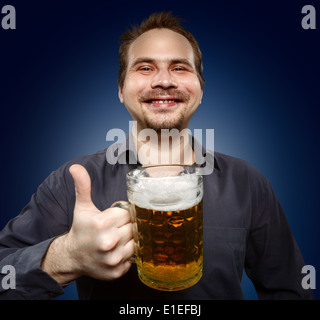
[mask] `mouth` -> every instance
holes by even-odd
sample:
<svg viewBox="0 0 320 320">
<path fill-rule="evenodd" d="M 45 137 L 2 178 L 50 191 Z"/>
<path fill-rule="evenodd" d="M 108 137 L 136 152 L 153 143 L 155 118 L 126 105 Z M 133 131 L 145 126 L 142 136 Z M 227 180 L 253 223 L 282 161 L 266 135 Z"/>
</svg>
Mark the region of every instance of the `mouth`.
<svg viewBox="0 0 320 320">
<path fill-rule="evenodd" d="M 176 98 L 170 97 L 171 98 L 165 97 L 167 98 L 152 98 L 144 101 L 144 103 L 145 103 L 152 107 L 157 108 L 168 108 L 176 106 L 183 101 L 181 100 Z"/>
<path fill-rule="evenodd" d="M 142 103 L 148 106 L 151 110 L 156 111 L 165 112 L 169 111 L 173 111 L 181 106 L 181 105 L 189 102 L 190 98 L 189 94 L 180 90 L 173 90 L 169 89 L 169 90 L 157 89 L 150 91 L 140 95 L 138 99 Z"/>
</svg>

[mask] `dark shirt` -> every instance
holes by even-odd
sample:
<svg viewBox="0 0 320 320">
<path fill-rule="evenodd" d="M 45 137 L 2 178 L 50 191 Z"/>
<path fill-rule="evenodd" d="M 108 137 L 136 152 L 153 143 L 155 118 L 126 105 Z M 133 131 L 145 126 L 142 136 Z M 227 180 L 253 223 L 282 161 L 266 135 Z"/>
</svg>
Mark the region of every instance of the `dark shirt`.
<svg viewBox="0 0 320 320">
<path fill-rule="evenodd" d="M 245 161 L 215 152 L 214 157 L 205 158 L 214 166 L 213 173 L 204 176 L 204 259 L 203 276 L 197 284 L 185 290 L 173 292 L 166 292 L 154 290 L 142 284 L 138 277 L 135 263 L 122 278 L 112 281 L 101 281 L 86 277 L 82 277 L 77 280 L 79 299 L 245 299 L 240 285 L 244 268 L 254 285 L 260 299 L 313 299 L 312 290 L 304 290 L 301 285 L 302 277 L 301 270 L 304 264 L 300 251 L 293 237 L 282 209 L 267 179 L 259 172 Z M 16 270 L 16 289 L 5 289 L 0 285 L 0 299 L 48 299 L 63 294 L 63 287 L 40 268 L 41 261 L 51 241 L 56 237 L 68 231 L 72 224 L 75 199 L 74 183 L 68 168 L 75 163 L 83 165 L 90 174 L 92 186 L 92 200 L 98 209 L 104 210 L 117 200 L 127 200 L 126 187 L 126 173 L 138 164 L 109 164 L 106 160 L 106 149 L 95 154 L 79 157 L 67 163 L 52 173 L 40 186 L 20 215 L 10 221 L 0 234 L 0 272 L 4 265 L 13 265 Z M 127 161 L 132 155 L 126 146 L 117 158 L 125 156 Z M 0 283 L 5 275 L 0 274 Z"/>
</svg>

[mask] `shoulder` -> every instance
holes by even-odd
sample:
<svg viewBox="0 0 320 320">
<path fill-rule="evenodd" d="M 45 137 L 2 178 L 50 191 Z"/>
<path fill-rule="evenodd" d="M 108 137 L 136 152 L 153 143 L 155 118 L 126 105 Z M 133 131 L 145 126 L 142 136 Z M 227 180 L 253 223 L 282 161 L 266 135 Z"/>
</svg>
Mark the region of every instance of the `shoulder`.
<svg viewBox="0 0 320 320">
<path fill-rule="evenodd" d="M 277 208 L 278 200 L 270 183 L 266 176 L 253 166 L 253 165 L 246 161 L 235 157 L 219 153 L 215 153 L 215 156 L 221 170 L 220 176 L 224 183 L 233 189 L 231 190 L 236 190 L 241 198 L 245 197 L 245 195 L 249 195 L 252 206 L 252 208 L 256 208 L 255 211 L 264 211 L 260 208 L 272 207 Z"/>
<path fill-rule="evenodd" d="M 224 170 L 225 172 L 230 170 L 245 171 L 249 171 L 253 173 L 259 173 L 259 171 L 253 166 L 248 162 L 242 159 L 232 156 L 218 152 L 215 152 L 214 155 L 219 167 L 223 173 Z"/>
<path fill-rule="evenodd" d="M 221 153 L 215 151 L 214 155 L 220 171 L 220 174 L 228 179 L 231 179 L 235 182 L 243 183 L 246 182 L 254 188 L 259 187 L 257 186 L 264 188 L 269 187 L 269 182 L 267 178 L 257 169 L 253 165 L 246 161 L 242 159 Z"/>
<path fill-rule="evenodd" d="M 107 163 L 106 158 L 106 149 L 97 152 L 93 154 L 84 155 L 76 157 L 66 162 L 62 165 L 50 173 L 50 174 L 44 182 L 46 187 L 47 186 L 50 188 L 60 188 L 64 186 L 67 188 L 72 187 L 73 189 L 73 180 L 69 171 L 70 167 L 74 164 L 79 164 L 83 166 L 88 172 L 91 177 L 101 174 L 105 170 L 112 166 Z"/>
<path fill-rule="evenodd" d="M 108 148 L 96 152 L 92 154 L 84 155 L 77 157 L 71 160 L 66 163 L 67 166 L 71 166 L 73 164 L 80 164 L 89 169 L 95 167 L 103 167 L 109 164 L 107 163 L 106 158 L 106 153 Z"/>
</svg>

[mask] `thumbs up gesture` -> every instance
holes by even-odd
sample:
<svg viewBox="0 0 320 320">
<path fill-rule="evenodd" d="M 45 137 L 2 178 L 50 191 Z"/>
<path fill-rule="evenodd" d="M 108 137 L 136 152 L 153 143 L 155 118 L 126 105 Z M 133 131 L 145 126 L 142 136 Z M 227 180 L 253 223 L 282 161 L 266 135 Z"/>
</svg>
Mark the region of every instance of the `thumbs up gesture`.
<svg viewBox="0 0 320 320">
<path fill-rule="evenodd" d="M 72 227 L 68 233 L 55 239 L 50 245 L 41 265 L 42 269 L 48 273 L 61 284 L 69 282 L 83 275 L 103 280 L 113 280 L 122 276 L 128 271 L 131 265 L 130 259 L 134 253 L 134 245 L 131 221 L 129 212 L 124 209 L 112 207 L 102 211 L 96 208 L 91 198 L 91 182 L 89 174 L 83 166 L 75 164 L 71 166 L 69 170 L 74 180 L 76 199 L 74 211 L 74 217 Z"/>
</svg>

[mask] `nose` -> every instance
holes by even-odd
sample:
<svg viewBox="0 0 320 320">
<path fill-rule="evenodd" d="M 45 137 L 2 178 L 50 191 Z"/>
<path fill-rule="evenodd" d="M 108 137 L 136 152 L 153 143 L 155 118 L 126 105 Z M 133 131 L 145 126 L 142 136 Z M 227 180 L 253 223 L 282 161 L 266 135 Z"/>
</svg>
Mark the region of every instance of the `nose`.
<svg viewBox="0 0 320 320">
<path fill-rule="evenodd" d="M 172 76 L 168 70 L 159 70 L 152 80 L 151 86 L 153 89 L 156 88 L 161 88 L 165 89 L 172 88 L 176 88 L 177 86 L 177 85 Z"/>
</svg>

